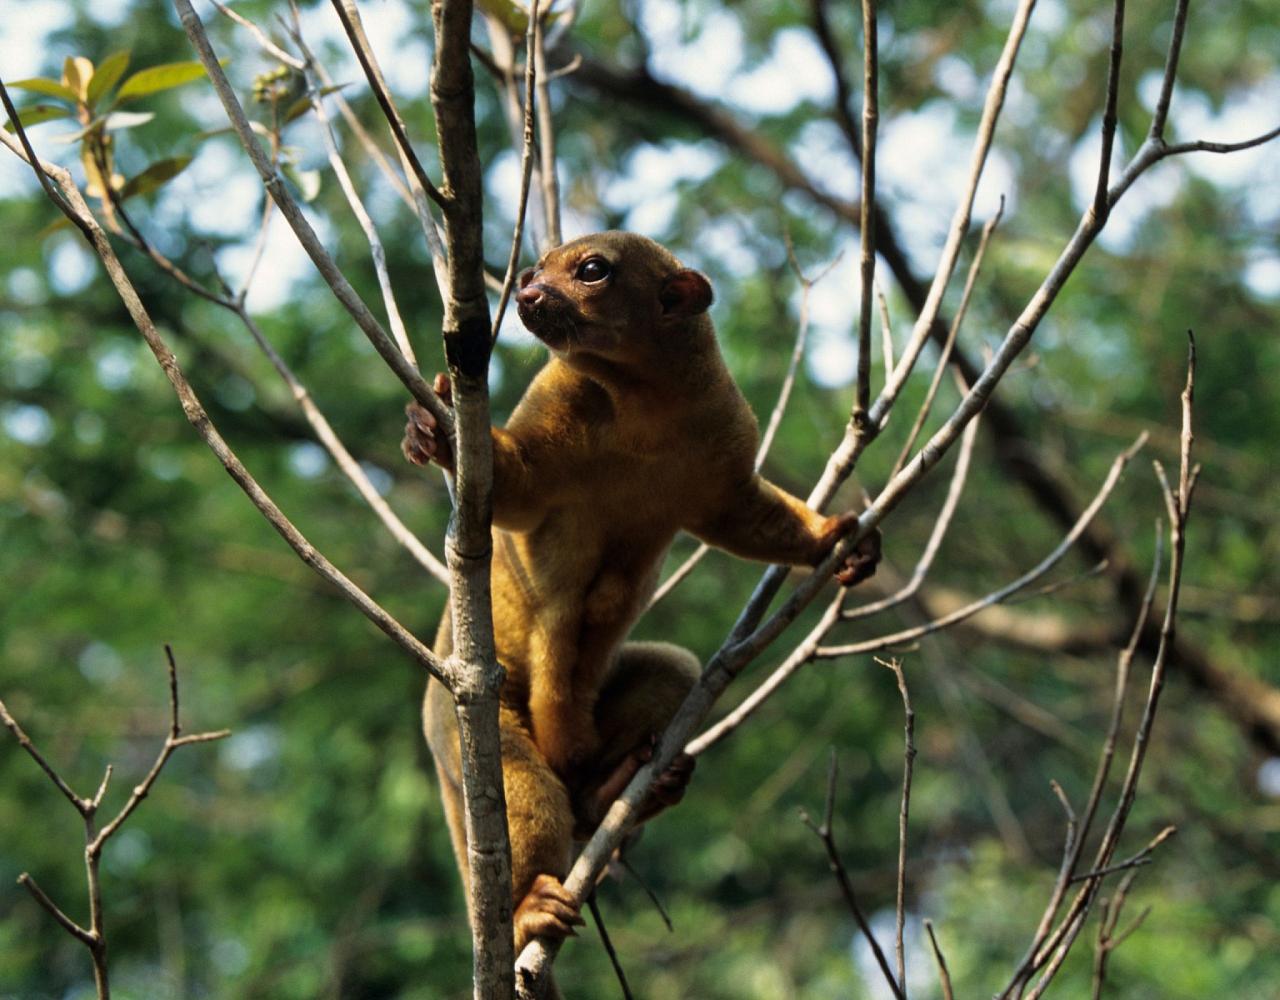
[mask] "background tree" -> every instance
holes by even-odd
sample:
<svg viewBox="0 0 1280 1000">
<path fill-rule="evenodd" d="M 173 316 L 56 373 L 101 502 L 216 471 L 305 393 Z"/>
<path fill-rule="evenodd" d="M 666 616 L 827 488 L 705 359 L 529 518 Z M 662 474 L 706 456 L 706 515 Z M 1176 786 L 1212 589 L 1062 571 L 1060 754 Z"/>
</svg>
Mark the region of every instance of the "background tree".
<svg viewBox="0 0 1280 1000">
<path fill-rule="evenodd" d="M 468 993 L 471 949 L 416 722 L 422 680 L 283 549 L 192 436 L 131 325 L 73 232 L 42 232 L 55 218 L 21 163 L 5 154 L 1 211 L 9 234 L 0 322 L 3 696 L 48 753 L 95 780 L 105 759 L 147 767 L 166 716 L 151 668 L 162 641 L 178 647 L 190 725 L 232 723 L 236 735 L 211 755 L 175 756 L 149 807 L 107 846 L 103 864 L 113 907 L 113 969 L 119 993 L 295 996 Z M 1126 913 L 1152 915 L 1110 960 L 1109 989 L 1126 996 L 1260 995 L 1277 976 L 1271 823 L 1280 700 L 1266 653 L 1274 640 L 1273 391 L 1267 382 L 1280 269 L 1275 147 L 1220 160 L 1205 154 L 1164 163 L 1138 183 L 1035 337 L 1036 356 L 1005 381 L 979 432 L 968 487 L 928 585 L 900 612 L 909 626 L 1006 582 L 1052 547 L 1137 429 L 1152 428 L 1157 455 L 1174 457 L 1186 326 L 1200 333 L 1199 454 L 1207 462 L 1188 559 L 1182 635 L 1133 828 L 1136 848 L 1170 820 L 1182 830 L 1135 885 Z M 662 239 L 717 282 L 716 323 L 732 367 L 762 417 L 771 409 L 796 337 L 801 288 L 784 252 L 789 236 L 806 275 L 847 254 L 807 298 L 812 325 L 804 369 L 769 459 L 770 475 L 803 492 L 839 439 L 851 400 L 856 315 L 854 105 L 826 58 L 858 80 L 857 12 L 820 4 L 588 4 L 549 61 L 575 70 L 551 83 L 567 234 L 618 224 Z M 960 995 L 993 989 L 989 969 L 1010 967 L 1025 946 L 1057 864 L 1063 819 L 1048 778 L 1081 803 L 1109 708 L 1115 648 L 1127 635 L 1151 555 L 1150 515 L 1162 509 L 1154 479 L 1130 473 L 1060 579 L 1109 559 L 1109 569 L 1040 600 L 989 613 L 904 653 L 917 721 L 908 963 L 934 989 L 918 918 L 934 919 Z M 877 925 L 892 909 L 902 712 L 892 677 L 867 660 L 809 666 L 738 732 L 703 757 L 691 807 L 654 824 L 630 858 L 679 927 L 672 938 L 635 880 L 605 884 L 599 901 L 640 994 L 763 997 L 853 992 L 879 980 L 794 809 L 823 801 L 827 747 L 840 747 L 843 856 Z M 1112 10 L 1065 2 L 1036 9 L 974 218 L 985 222 L 1008 199 L 959 341 L 971 362 L 1008 326 L 1092 195 Z M 122 244 L 129 272 L 238 452 L 322 549 L 421 635 L 433 628 L 445 593 L 379 526 L 330 462 L 236 314 L 193 296 Z M 903 4 L 881 13 L 880 265 L 899 348 L 959 188 L 968 141 L 1012 14 L 1007 4 Z M 249 310 L 406 523 L 434 541 L 448 509 L 442 486 L 402 474 L 397 452 L 403 395 L 316 280 L 271 236 Z M 193 163 L 131 213 L 159 251 L 216 289 L 215 265 L 236 288 L 252 257 L 261 193 L 232 140 L 195 134 L 224 127 L 204 82 L 148 98 L 156 117 L 116 137 L 113 155 L 124 178 L 187 154 Z M 1237 140 L 1266 130 L 1280 85 L 1265 4 L 1191 11 L 1171 122 L 1172 138 Z M 79 832 L 17 748 L 4 756 L 2 875 L 31 869 L 52 895 L 75 899 Z M 376 220 L 405 320 L 429 373 L 442 318 L 417 222 L 345 132 L 344 152 Z M 62 56 L 130 51 L 134 69 L 192 58 L 176 22 L 147 6 L 111 22 L 71 4 L 52 4 L 51 65 L 0 60 L 2 76 L 57 75 Z M 26 997 L 91 988 L 83 954 L 16 888 L 0 896 L 0 985 Z M 715 554 L 643 621 L 639 633 L 714 652 L 758 575 Z M 365 12 L 413 139 L 428 147 L 426 15 L 383 3 Z M 491 266 L 501 272 L 519 170 L 501 84 L 481 78 L 477 108 Z M 1121 151 L 1136 149 L 1155 105 L 1171 10 L 1129 10 L 1119 96 Z M 328 175 L 309 208 L 365 300 L 379 299 L 365 240 Z M 305 35 L 370 129 L 385 134 L 326 5 L 304 12 Z M 904 571 L 914 562 L 947 488 L 945 472 L 927 479 L 888 523 L 889 558 Z M 518 398 L 541 354 L 511 326 L 499 341 L 491 382 L 498 416 Z M 243 99 L 273 63 L 241 28 L 210 22 Z M 301 190 L 325 164 L 314 115 L 287 124 L 277 154 L 295 160 Z M 591 996 L 615 989 L 604 953 L 580 942 L 560 958 L 561 977 Z M 885 482 L 910 425 L 899 415 L 858 469 L 868 489 Z M 262 122 L 286 119 L 298 93 L 263 86 Z M 1092 963 L 1082 948 L 1061 989 L 1083 989 Z M 907 384 L 903 414 L 925 394 L 924 372 Z M 268 26 L 276 5 L 237 8 Z M 58 125 L 32 131 L 46 157 Z"/>
</svg>

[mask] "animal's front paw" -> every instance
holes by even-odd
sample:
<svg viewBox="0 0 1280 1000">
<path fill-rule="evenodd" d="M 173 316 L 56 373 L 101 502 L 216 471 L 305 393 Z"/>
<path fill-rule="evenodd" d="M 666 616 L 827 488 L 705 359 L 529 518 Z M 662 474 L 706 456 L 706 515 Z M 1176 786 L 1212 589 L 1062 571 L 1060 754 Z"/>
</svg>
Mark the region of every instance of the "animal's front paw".
<svg viewBox="0 0 1280 1000">
<path fill-rule="evenodd" d="M 406 406 L 407 421 L 401 450 L 409 461 L 420 466 L 427 466 L 433 462 L 447 469 L 453 469 L 453 458 L 448 439 L 441 431 L 435 417 L 425 408 L 413 401 Z M 451 405 L 451 386 L 448 376 L 442 373 L 435 377 L 434 389 L 446 405 Z"/>
<path fill-rule="evenodd" d="M 835 571 L 835 577 L 842 586 L 852 587 L 873 576 L 881 557 L 881 536 L 878 528 L 873 530 L 860 540 Z"/>
<path fill-rule="evenodd" d="M 537 876 L 532 885 L 516 908 L 513 919 L 515 940 L 518 949 L 533 937 L 544 936 L 555 938 L 565 938 L 576 934 L 575 927 L 584 925 L 580 909 L 559 879 L 552 875 L 543 873 Z"/>
</svg>

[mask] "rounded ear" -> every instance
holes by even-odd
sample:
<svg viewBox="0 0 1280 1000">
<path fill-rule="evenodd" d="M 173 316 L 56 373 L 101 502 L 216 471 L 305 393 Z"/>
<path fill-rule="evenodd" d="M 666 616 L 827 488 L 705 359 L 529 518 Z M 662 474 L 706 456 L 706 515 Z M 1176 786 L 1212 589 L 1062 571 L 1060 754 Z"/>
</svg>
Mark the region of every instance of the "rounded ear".
<svg viewBox="0 0 1280 1000">
<path fill-rule="evenodd" d="M 684 268 L 677 271 L 665 280 L 659 294 L 659 299 L 663 309 L 664 316 L 683 317 L 692 316 L 705 312 L 712 303 L 713 293 L 709 280 L 701 273 L 691 269 Z"/>
</svg>

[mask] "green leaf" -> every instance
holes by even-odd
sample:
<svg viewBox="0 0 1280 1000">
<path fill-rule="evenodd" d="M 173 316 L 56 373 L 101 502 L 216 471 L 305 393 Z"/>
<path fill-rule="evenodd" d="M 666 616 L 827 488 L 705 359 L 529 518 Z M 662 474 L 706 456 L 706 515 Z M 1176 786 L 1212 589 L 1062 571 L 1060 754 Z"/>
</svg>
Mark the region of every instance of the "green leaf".
<svg viewBox="0 0 1280 1000">
<path fill-rule="evenodd" d="M 184 170 L 192 160 L 192 156 L 181 156 L 157 161 L 151 164 L 143 171 L 128 181 L 119 194 L 122 200 L 136 196 L 150 193 L 158 189 Z"/>
<path fill-rule="evenodd" d="M 91 108 L 95 106 L 96 102 L 111 90 L 120 79 L 129 64 L 131 53 L 127 50 L 122 50 L 107 56 L 97 68 L 91 80 L 87 90 L 86 102 Z"/>
<path fill-rule="evenodd" d="M 24 128 L 47 121 L 67 117 L 72 114 L 71 110 L 62 106 L 46 104 L 36 104 L 20 110 L 18 118 Z M 5 131 L 15 132 L 12 122 L 6 121 L 4 125 Z"/>
<path fill-rule="evenodd" d="M 206 72 L 199 61 L 185 61 L 159 65 L 142 70 L 129 77 L 121 87 L 117 95 L 118 102 L 167 90 L 204 77 Z"/>
<path fill-rule="evenodd" d="M 82 139 L 91 132 L 100 128 L 108 132 L 130 128 L 147 123 L 155 117 L 155 112 L 112 112 L 104 116 L 99 116 L 82 128 L 72 133 L 56 136 L 52 141 L 68 144 Z"/>
<path fill-rule="evenodd" d="M 76 93 L 68 87 L 54 80 L 43 78 L 31 78 L 7 83 L 7 87 L 29 91 L 66 101 L 75 104 L 78 100 Z"/>
<path fill-rule="evenodd" d="M 63 80 L 65 84 L 78 100 L 83 98 L 88 84 L 91 80 L 94 72 L 94 65 L 88 58 L 81 56 L 69 56 L 64 60 Z"/>
<path fill-rule="evenodd" d="M 304 95 L 296 100 L 290 107 L 284 117 L 282 124 L 287 124 L 305 115 L 311 109 L 311 99 L 309 95 Z M 323 88 L 318 92 L 321 98 L 344 88 L 348 85 L 344 83 Z"/>
<path fill-rule="evenodd" d="M 115 131 L 138 126 L 151 121 L 155 116 L 155 112 L 111 112 L 102 119 L 106 132 Z"/>
</svg>

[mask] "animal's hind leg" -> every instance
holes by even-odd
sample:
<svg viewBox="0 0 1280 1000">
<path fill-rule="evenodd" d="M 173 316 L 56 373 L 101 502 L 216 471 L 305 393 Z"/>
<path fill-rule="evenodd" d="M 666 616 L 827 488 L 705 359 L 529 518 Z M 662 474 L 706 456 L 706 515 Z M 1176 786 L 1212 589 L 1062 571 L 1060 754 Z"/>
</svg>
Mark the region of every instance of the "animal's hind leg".
<svg viewBox="0 0 1280 1000">
<path fill-rule="evenodd" d="M 638 642 L 624 645 L 605 681 L 596 703 L 595 718 L 604 754 L 577 797 L 578 834 L 589 833 L 642 765 L 651 758 L 654 742 L 670 721 L 700 675 L 701 664 L 690 651 L 668 643 Z M 693 772 L 693 758 L 681 753 L 658 779 L 640 813 L 641 822 L 681 800 Z"/>
<path fill-rule="evenodd" d="M 568 937 L 582 920 L 561 883 L 568 869 L 574 822 L 565 785 L 542 758 L 516 714 L 503 708 L 499 719 L 502 762 L 511 850 L 515 950 L 520 951 L 532 936 Z M 458 865 L 469 900 L 469 876 L 462 799 L 460 751 L 451 697 L 436 683 L 432 681 L 425 712 L 425 727 L 440 779 L 442 796 Z"/>
</svg>

